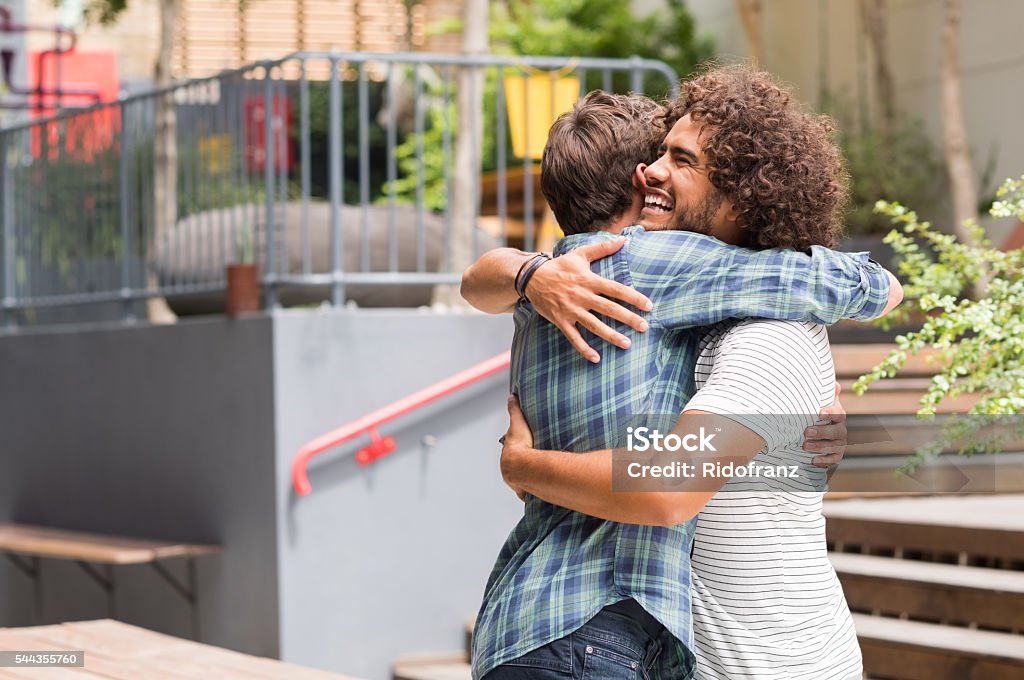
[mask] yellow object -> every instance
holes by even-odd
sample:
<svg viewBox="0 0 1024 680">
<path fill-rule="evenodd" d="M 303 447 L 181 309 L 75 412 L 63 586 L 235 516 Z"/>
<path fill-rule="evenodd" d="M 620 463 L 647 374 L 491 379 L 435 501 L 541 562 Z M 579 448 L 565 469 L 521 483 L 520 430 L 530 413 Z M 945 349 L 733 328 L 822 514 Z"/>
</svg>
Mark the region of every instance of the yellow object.
<svg viewBox="0 0 1024 680">
<path fill-rule="evenodd" d="M 505 94 L 508 112 L 508 118 L 514 154 L 520 158 L 540 159 L 547 140 L 549 129 L 559 115 L 571 109 L 579 96 L 581 82 L 575 77 L 561 75 L 561 71 L 551 72 L 535 71 L 526 76 L 507 76 L 504 81 Z"/>
</svg>

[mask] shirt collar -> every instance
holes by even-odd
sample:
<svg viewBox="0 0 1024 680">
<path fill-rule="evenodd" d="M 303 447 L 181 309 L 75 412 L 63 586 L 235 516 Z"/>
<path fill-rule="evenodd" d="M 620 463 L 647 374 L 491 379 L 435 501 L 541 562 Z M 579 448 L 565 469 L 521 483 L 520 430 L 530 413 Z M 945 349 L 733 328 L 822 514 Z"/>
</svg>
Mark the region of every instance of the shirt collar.
<svg viewBox="0 0 1024 680">
<path fill-rule="evenodd" d="M 608 231 L 602 230 L 573 234 L 566 236 L 559 240 L 555 246 L 553 253 L 556 257 L 583 245 L 600 242 L 635 233 L 644 231 L 644 227 L 637 225 L 632 225 L 621 230 L 618 234 Z"/>
</svg>

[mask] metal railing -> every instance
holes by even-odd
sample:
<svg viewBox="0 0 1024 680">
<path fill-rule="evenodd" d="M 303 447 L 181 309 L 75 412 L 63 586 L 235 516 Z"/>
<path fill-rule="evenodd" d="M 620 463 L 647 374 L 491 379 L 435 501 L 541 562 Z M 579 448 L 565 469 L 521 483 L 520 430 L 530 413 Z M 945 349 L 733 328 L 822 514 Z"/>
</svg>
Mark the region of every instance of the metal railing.
<svg viewBox="0 0 1024 680">
<path fill-rule="evenodd" d="M 312 491 L 307 470 L 312 459 L 328 450 L 366 434 L 370 435 L 371 440 L 369 444 L 355 453 L 356 461 L 364 467 L 394 451 L 396 447 L 394 439 L 389 436 L 382 437 L 377 430 L 380 426 L 468 386 L 505 370 L 509 367 L 511 358 L 510 350 L 498 355 L 363 416 L 312 440 L 300 448 L 293 460 L 292 467 L 292 480 L 295 493 L 300 496 L 306 496 Z"/>
<path fill-rule="evenodd" d="M 431 285 L 457 282 L 460 274 L 449 266 L 454 239 L 471 238 L 473 254 L 509 242 L 532 250 L 545 226 L 542 197 L 538 196 L 537 121 L 543 131 L 564 104 L 564 76 L 569 74 L 582 84 L 569 100 L 593 88 L 675 96 L 677 75 L 664 63 L 638 59 L 475 57 L 429 54 L 301 53 L 243 68 L 0 130 L 0 324 L 30 323 L 33 309 L 120 301 L 128 318 L 137 301 L 160 295 L 187 309 L 217 307 L 225 285 L 225 264 L 250 261 L 259 265 L 266 305 L 356 301 L 360 304 L 410 306 L 426 302 Z M 472 121 L 471 145 L 482 170 L 472 196 L 475 229 L 457 232 L 452 208 L 459 76 L 467 69 L 484 73 L 482 119 Z M 174 111 L 174 144 L 161 145 L 155 122 L 162 105 Z M 538 76 L 550 83 L 549 93 L 535 87 Z M 166 163 L 167 150 L 177 159 Z"/>
</svg>

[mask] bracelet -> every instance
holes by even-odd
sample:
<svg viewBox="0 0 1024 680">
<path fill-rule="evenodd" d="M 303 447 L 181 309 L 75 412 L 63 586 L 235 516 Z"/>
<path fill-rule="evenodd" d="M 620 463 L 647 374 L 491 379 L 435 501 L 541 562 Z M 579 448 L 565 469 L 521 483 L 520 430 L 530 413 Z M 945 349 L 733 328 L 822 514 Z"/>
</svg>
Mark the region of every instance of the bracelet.
<svg viewBox="0 0 1024 680">
<path fill-rule="evenodd" d="M 524 260 L 517 272 L 517 273 L 514 279 L 514 290 L 521 298 L 520 291 L 520 281 L 524 271 L 531 262 L 536 258 L 538 254 L 535 254 Z"/>
<path fill-rule="evenodd" d="M 518 293 L 520 302 L 528 302 L 526 291 L 528 284 L 538 269 L 544 264 L 552 259 L 552 256 L 546 253 L 539 253 L 528 261 L 526 267 L 518 281 L 516 287 L 516 292 Z"/>
</svg>

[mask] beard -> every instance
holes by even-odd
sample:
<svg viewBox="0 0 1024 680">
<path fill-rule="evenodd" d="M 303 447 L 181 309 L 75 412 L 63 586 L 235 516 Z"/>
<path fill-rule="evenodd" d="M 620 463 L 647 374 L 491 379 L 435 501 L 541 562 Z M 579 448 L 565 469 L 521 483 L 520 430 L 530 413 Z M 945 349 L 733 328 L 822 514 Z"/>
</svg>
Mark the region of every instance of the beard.
<svg viewBox="0 0 1024 680">
<path fill-rule="evenodd" d="M 705 235 L 711 235 L 713 230 L 713 220 L 721 205 L 723 199 L 719 192 L 713 191 L 703 196 L 696 205 L 678 206 L 673 220 L 667 225 L 667 229 L 672 230 L 689 231 Z"/>
<path fill-rule="evenodd" d="M 674 211 L 669 220 L 663 223 L 654 223 L 641 219 L 639 224 L 649 231 L 664 230 L 688 231 L 705 235 L 712 235 L 713 230 L 714 218 L 722 203 L 723 197 L 719 191 L 713 191 L 700 198 L 695 205 L 683 205 L 676 203 Z"/>
</svg>

